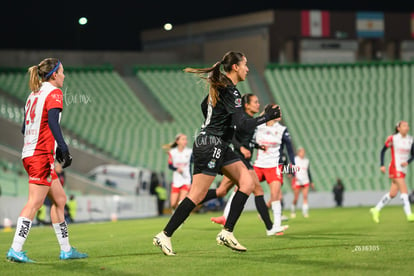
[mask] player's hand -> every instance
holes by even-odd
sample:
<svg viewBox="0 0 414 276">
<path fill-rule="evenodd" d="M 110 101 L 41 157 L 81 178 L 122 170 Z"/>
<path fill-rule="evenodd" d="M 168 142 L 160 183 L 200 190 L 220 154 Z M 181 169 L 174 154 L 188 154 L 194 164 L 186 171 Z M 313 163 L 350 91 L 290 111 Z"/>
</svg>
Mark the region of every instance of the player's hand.
<svg viewBox="0 0 414 276">
<path fill-rule="evenodd" d="M 281 111 L 279 106 L 278 105 L 274 105 L 272 106 L 268 106 L 265 110 L 265 115 L 268 120 L 281 119 Z"/>
<path fill-rule="evenodd" d="M 259 149 L 264 150 L 262 151 L 267 151 L 268 147 L 267 145 L 259 145 Z"/>
<path fill-rule="evenodd" d="M 310 183 L 310 186 L 313 191 L 315 191 L 315 188 L 314 183 Z"/>
<path fill-rule="evenodd" d="M 381 166 L 380 169 L 383 174 L 384 172 L 385 174 L 386 170 L 385 166 Z"/>
<path fill-rule="evenodd" d="M 62 152 L 60 148 L 58 147 L 56 150 L 56 159 L 62 166 L 62 168 L 65 168 L 70 166 L 72 162 L 72 158 L 71 154 L 67 151 Z"/>
<path fill-rule="evenodd" d="M 404 167 L 408 166 L 408 162 L 403 162 L 402 161 L 401 166 Z"/>
<path fill-rule="evenodd" d="M 240 146 L 240 151 L 243 155 L 245 159 L 247 159 L 251 158 L 251 152 L 249 150 L 242 146 L 241 148 Z"/>
</svg>

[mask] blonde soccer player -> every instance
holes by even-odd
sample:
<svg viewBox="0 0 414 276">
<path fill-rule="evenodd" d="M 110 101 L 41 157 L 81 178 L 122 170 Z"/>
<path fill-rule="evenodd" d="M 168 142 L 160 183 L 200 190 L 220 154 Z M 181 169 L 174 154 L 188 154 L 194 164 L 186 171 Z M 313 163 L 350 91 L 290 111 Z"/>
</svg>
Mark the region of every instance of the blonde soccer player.
<svg viewBox="0 0 414 276">
<path fill-rule="evenodd" d="M 38 64 L 29 68 L 29 85 L 32 92 L 27 99 L 25 107 L 25 117 L 22 130 L 24 137 L 24 143 L 22 153 L 22 159 L 24 167 L 29 177 L 29 193 L 28 200 L 17 220 L 16 230 L 11 247 L 6 256 L 7 260 L 23 263 L 35 262 L 28 258 L 23 248 L 30 231 L 34 217 L 48 195 L 52 202 L 50 215 L 53 226 L 60 248 L 60 260 L 87 258 L 87 254 L 78 252 L 69 242 L 69 234 L 64 215 L 64 210 L 66 202 L 66 194 L 54 169 L 55 156 L 64 169 L 72 164 L 72 157 L 66 144 L 61 131 L 59 122 L 63 106 L 63 95 L 61 89 L 65 78 L 63 64 L 57 58 L 46 58 Z"/>
</svg>

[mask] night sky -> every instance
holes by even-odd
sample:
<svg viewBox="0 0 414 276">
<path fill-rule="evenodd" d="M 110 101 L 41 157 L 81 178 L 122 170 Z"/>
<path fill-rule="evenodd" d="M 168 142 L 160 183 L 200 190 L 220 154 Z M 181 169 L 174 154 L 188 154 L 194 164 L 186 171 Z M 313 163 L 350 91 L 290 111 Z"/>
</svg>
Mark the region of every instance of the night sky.
<svg viewBox="0 0 414 276">
<path fill-rule="evenodd" d="M 229 16 L 270 9 L 287 10 L 315 9 L 338 10 L 395 11 L 414 12 L 414 1 L 406 0 L 396 0 L 383 3 L 372 1 L 341 0 L 329 1 L 277 1 L 273 0 L 261 1 L 231 1 L 227 0 L 177 1 L 130 1 L 120 0 L 108 2 L 68 0 L 48 1 L 31 1 L 25 5 L 24 1 L 10 0 L 0 5 L 0 48 L 7 49 L 54 49 L 97 50 L 140 50 L 141 46 L 139 36 L 141 30 L 152 28 L 161 28 L 167 22 L 174 24 L 180 24 Z M 88 25 L 80 26 L 77 22 L 82 15 L 88 18 Z"/>
</svg>

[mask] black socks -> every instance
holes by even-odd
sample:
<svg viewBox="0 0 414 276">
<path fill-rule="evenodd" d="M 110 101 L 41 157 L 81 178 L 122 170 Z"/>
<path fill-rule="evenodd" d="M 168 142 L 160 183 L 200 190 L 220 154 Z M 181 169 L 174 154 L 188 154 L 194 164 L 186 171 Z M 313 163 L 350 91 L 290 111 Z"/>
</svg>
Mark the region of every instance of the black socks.
<svg viewBox="0 0 414 276">
<path fill-rule="evenodd" d="M 224 226 L 224 229 L 229 230 L 227 231 L 233 232 L 233 229 L 242 212 L 244 208 L 244 206 L 248 198 L 248 195 L 238 190 L 235 194 L 230 207 L 230 211 L 228 217 Z"/>
<path fill-rule="evenodd" d="M 272 228 L 273 224 L 270 218 L 269 212 L 265 202 L 263 194 L 259 196 L 255 196 L 255 202 L 256 208 L 265 224 L 266 225 L 266 229 L 269 230 Z"/>
<path fill-rule="evenodd" d="M 166 236 L 171 237 L 177 228 L 184 222 L 196 205 L 187 197 L 182 200 L 182 201 L 177 208 L 172 216 L 164 229 L 164 234 L 165 232 Z"/>
</svg>

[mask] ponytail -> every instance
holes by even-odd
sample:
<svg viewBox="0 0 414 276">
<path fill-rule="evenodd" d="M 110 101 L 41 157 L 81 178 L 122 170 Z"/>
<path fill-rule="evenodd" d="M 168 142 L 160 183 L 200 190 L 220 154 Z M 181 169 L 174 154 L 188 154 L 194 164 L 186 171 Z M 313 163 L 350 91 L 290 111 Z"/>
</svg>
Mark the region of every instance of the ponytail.
<svg viewBox="0 0 414 276">
<path fill-rule="evenodd" d="M 31 66 L 28 70 L 29 74 L 29 86 L 31 91 L 35 92 L 39 91 L 42 82 L 40 81 L 38 67 L 37 65 L 33 65 L 35 66 Z"/>
<path fill-rule="evenodd" d="M 29 75 L 29 84 L 30 90 L 34 92 L 38 92 L 40 89 L 42 82 L 47 81 L 49 80 L 53 73 L 57 71 L 59 68 L 60 64 L 61 64 L 59 60 L 55 58 L 46 58 L 37 65 L 32 66 L 28 69 Z"/>
<path fill-rule="evenodd" d="M 222 67 L 224 72 L 228 73 L 231 72 L 233 64 L 237 64 L 243 60 L 244 54 L 237 52 L 227 52 L 224 56 L 221 61 L 216 62 L 212 67 L 206 68 L 185 68 L 184 72 L 190 73 L 194 73 L 199 74 L 200 78 L 205 79 L 210 86 L 209 89 L 209 94 L 212 106 L 215 106 L 219 98 L 219 94 L 218 89 L 226 86 L 231 84 L 231 80 L 227 78 L 227 76 L 221 72 L 220 68 Z M 208 74 L 207 77 L 203 76 L 204 74 Z"/>
<path fill-rule="evenodd" d="M 174 142 L 162 145 L 162 149 L 163 149 L 167 152 L 174 148 L 178 146 L 177 142 L 180 138 L 180 137 L 184 135 L 185 134 L 180 133 L 176 135 Z"/>
</svg>

